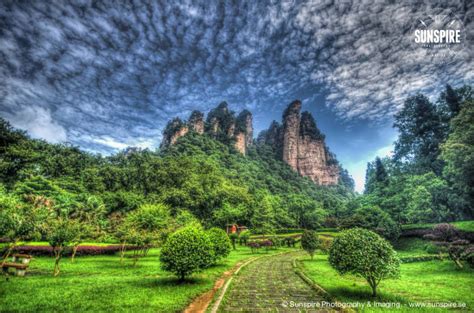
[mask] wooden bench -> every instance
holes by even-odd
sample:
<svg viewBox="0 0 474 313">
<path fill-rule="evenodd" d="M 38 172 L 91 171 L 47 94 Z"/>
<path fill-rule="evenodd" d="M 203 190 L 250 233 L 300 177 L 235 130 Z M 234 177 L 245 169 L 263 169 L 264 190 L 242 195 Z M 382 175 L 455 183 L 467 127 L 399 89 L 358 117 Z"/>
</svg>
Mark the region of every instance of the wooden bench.
<svg viewBox="0 0 474 313">
<path fill-rule="evenodd" d="M 25 276 L 26 272 L 27 269 L 32 258 L 32 256 L 31 255 L 21 254 L 14 254 L 12 257 L 12 262 L 7 262 L 1 263 L 2 270 L 7 273 L 8 273 L 10 268 L 14 270 L 14 275 L 19 276 Z"/>
</svg>

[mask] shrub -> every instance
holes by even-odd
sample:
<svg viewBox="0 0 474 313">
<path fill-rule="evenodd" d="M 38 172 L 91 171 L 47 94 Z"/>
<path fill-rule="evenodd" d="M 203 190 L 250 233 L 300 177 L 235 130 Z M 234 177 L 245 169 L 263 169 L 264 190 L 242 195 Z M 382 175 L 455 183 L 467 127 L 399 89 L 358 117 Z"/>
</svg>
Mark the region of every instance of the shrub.
<svg viewBox="0 0 474 313">
<path fill-rule="evenodd" d="M 222 258 L 224 258 L 228 256 L 231 250 L 231 242 L 225 231 L 219 228 L 215 228 L 208 229 L 207 234 L 211 242 L 215 259 L 214 262 L 218 261 Z"/>
<path fill-rule="evenodd" d="M 447 251 L 450 259 L 455 263 L 458 268 L 463 268 L 463 261 L 470 262 L 469 257 L 469 250 L 474 246 L 470 244 L 468 240 L 463 239 L 462 240 L 458 230 L 452 225 L 447 223 L 443 223 L 435 226 L 431 233 L 425 235 L 424 238 L 427 239 L 432 240 L 433 244 Z"/>
<path fill-rule="evenodd" d="M 366 279 L 372 290 L 372 295 L 376 297 L 376 289 L 381 280 L 388 278 L 395 278 L 399 276 L 400 261 L 390 243 L 385 240 L 377 234 L 371 231 L 364 229 L 356 228 L 342 232 L 334 241 L 330 249 L 329 257 L 329 261 L 332 267 L 336 269 L 340 274 L 351 273 L 362 277 Z"/>
<path fill-rule="evenodd" d="M 290 237 L 286 237 L 285 239 L 284 237 L 283 243 L 287 245 L 289 247 L 295 247 L 296 242 L 298 242 L 294 239 L 296 238 Z"/>
<path fill-rule="evenodd" d="M 312 260 L 314 256 L 314 254 L 319 245 L 319 240 L 318 236 L 315 231 L 310 230 L 306 230 L 303 234 L 301 238 L 301 246 L 311 257 Z"/>
<path fill-rule="evenodd" d="M 271 248 L 275 246 L 274 245 L 272 241 L 270 240 L 264 240 L 260 242 L 259 243 L 260 247 L 265 247 L 266 252 L 267 251 Z"/>
<path fill-rule="evenodd" d="M 389 240 L 396 240 L 400 235 L 400 227 L 393 220 L 388 213 L 384 211 L 377 206 L 371 207 L 364 207 L 357 210 L 354 215 L 348 218 L 343 221 L 341 226 L 344 228 L 352 228 L 359 227 L 371 230 Z"/>
<path fill-rule="evenodd" d="M 257 242 L 249 242 L 248 245 L 251 249 L 252 253 L 258 252 L 259 247 L 260 249 L 260 244 Z"/>
<path fill-rule="evenodd" d="M 436 260 L 441 260 L 443 259 L 442 255 L 422 255 L 420 256 L 411 256 L 400 258 L 400 262 L 403 263 L 407 263 L 422 262 Z"/>
<path fill-rule="evenodd" d="M 163 246 L 160 255 L 161 266 L 163 270 L 171 272 L 177 275 L 180 280 L 184 280 L 186 277 L 207 267 L 214 261 L 213 247 L 208 236 L 203 230 L 193 227 L 186 227 L 178 230 L 169 237 Z"/>
<path fill-rule="evenodd" d="M 250 238 L 250 231 L 246 230 L 244 231 L 242 231 L 239 235 L 239 243 L 242 245 L 246 245 L 248 241 Z"/>
<path fill-rule="evenodd" d="M 334 239 L 332 238 L 324 237 L 320 237 L 320 243 L 319 247 L 323 253 L 327 254 L 329 251 L 331 246 Z"/>
<path fill-rule="evenodd" d="M 229 234 L 229 236 L 230 239 L 232 244 L 233 250 L 236 250 L 236 242 L 238 238 L 238 234 L 236 233 L 233 233 Z"/>
<path fill-rule="evenodd" d="M 276 236 L 273 236 L 269 238 L 269 240 L 272 244 L 272 247 L 275 248 L 280 247 L 282 244 L 282 239 L 280 239 L 280 238 Z"/>
</svg>

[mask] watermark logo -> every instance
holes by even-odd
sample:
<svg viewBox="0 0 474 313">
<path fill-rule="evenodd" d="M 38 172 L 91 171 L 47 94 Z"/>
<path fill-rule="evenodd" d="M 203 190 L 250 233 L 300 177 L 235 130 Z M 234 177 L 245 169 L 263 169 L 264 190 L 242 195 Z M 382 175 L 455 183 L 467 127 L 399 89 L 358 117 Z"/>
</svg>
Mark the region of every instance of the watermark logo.
<svg viewBox="0 0 474 313">
<path fill-rule="evenodd" d="M 416 18 L 412 27 L 411 41 L 416 49 L 424 49 L 428 55 L 443 61 L 448 61 L 457 55 L 456 54 L 464 48 L 466 37 L 464 26 L 462 20 L 455 14 L 451 12 L 443 14 L 427 14 Z"/>
</svg>

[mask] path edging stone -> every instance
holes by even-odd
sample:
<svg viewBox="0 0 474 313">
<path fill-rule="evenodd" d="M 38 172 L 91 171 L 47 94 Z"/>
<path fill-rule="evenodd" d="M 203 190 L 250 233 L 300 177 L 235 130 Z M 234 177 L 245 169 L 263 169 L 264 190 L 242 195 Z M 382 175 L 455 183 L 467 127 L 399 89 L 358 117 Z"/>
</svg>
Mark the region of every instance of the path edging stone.
<svg viewBox="0 0 474 313">
<path fill-rule="evenodd" d="M 323 288 L 317 284 L 309 277 L 305 274 L 303 270 L 301 264 L 300 266 L 299 261 L 296 257 L 293 261 L 293 266 L 296 274 L 306 283 L 312 288 L 320 293 L 328 300 L 338 304 L 341 304 L 335 297 L 330 294 Z M 351 313 L 356 313 L 355 309 L 349 308 L 342 308 L 342 306 L 341 305 L 342 311 L 342 312 Z"/>
<path fill-rule="evenodd" d="M 271 255 L 266 255 L 252 258 L 237 268 L 237 269 L 231 276 L 227 281 L 222 289 L 222 290 L 212 308 L 210 312 L 213 313 L 217 313 L 220 305 L 226 293 L 226 292 L 232 281 L 234 276 L 238 274 L 240 270 L 249 264 L 259 259 L 267 257 L 271 257 L 285 254 L 295 252 L 293 251 L 286 251 L 288 252 L 283 252 Z"/>
</svg>

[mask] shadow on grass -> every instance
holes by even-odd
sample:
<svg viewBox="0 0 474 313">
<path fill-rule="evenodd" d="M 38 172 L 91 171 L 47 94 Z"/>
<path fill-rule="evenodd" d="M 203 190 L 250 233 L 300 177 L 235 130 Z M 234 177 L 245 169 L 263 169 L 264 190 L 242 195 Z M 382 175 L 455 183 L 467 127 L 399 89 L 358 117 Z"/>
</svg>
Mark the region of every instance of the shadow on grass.
<svg viewBox="0 0 474 313">
<path fill-rule="evenodd" d="M 129 284 L 135 287 L 146 288 L 169 287 L 188 288 L 186 287 L 192 286 L 203 285 L 209 282 L 205 279 L 196 277 L 191 277 L 184 280 L 179 280 L 178 278 L 171 276 L 164 277 L 149 277 L 147 278 L 129 282 Z"/>
<path fill-rule="evenodd" d="M 375 298 L 372 296 L 370 288 L 368 287 L 363 289 L 362 288 L 358 289 L 351 289 L 346 287 L 342 287 L 328 288 L 327 291 L 333 296 L 337 299 L 347 301 L 356 301 L 363 302 L 367 301 L 390 302 L 395 302 L 406 303 L 407 301 L 405 298 L 398 296 L 386 294 L 380 289 L 377 290 L 378 294 Z"/>
</svg>

